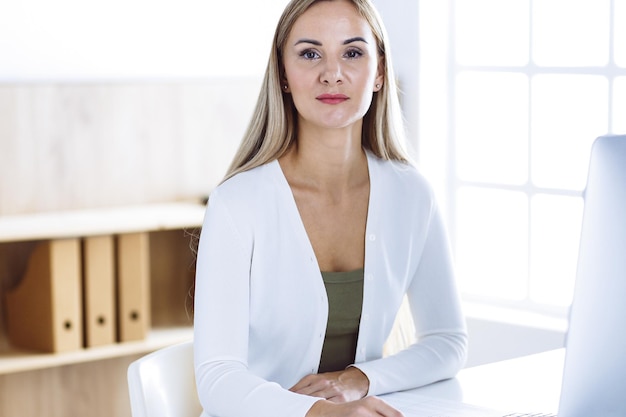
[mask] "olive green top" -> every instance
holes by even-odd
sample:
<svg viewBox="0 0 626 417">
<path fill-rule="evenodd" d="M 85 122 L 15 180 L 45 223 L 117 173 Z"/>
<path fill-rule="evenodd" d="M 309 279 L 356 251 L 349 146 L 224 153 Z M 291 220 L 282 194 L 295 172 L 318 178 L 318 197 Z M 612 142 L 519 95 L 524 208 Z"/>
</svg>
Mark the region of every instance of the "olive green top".
<svg viewBox="0 0 626 417">
<path fill-rule="evenodd" d="M 318 372 L 329 372 L 342 370 L 354 363 L 362 306 L 364 269 L 359 269 L 354 271 L 342 272 L 321 272 L 325 284 L 328 298 L 329 310 L 327 328 Z"/>
</svg>

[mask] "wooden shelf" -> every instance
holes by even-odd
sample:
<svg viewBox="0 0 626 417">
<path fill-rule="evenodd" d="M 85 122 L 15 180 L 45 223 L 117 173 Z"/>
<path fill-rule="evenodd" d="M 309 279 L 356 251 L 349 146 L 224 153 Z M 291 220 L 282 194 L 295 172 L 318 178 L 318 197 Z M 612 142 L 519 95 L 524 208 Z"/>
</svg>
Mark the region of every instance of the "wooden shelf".
<svg viewBox="0 0 626 417">
<path fill-rule="evenodd" d="M 135 359 L 162 348 L 192 339 L 193 286 L 195 277 L 195 255 L 192 249 L 197 239 L 197 230 L 202 226 L 206 205 L 196 201 L 0 216 L 0 417 L 19 415 L 40 415 L 43 409 L 50 417 L 84 415 L 131 417 L 126 374 L 128 366 Z M 45 312 L 52 294 L 69 294 L 67 286 L 75 293 L 56 305 L 68 306 L 75 299 L 80 304 L 79 319 L 56 323 L 57 326 L 80 322 L 78 326 L 62 327 L 83 330 L 77 342 L 67 349 L 43 347 L 17 340 L 14 330 L 33 318 L 33 308 L 23 312 L 14 306 L 41 305 L 46 317 L 54 316 Z M 124 302 L 120 294 L 133 293 L 121 283 L 138 282 L 142 283 L 138 296 L 130 295 L 132 300 L 143 299 L 138 316 L 143 318 L 141 332 L 129 337 L 123 336 L 120 324 Z M 107 339 L 92 344 L 85 318 L 94 312 L 86 307 L 98 300 L 99 312 L 113 318 L 102 322 L 116 326 L 114 335 L 107 333 Z M 51 327 L 35 318 L 36 325 L 22 326 L 30 331 L 29 335 L 47 337 Z M 66 248 L 78 242 L 78 248 L 47 258 L 46 246 Z M 51 291 L 53 279 L 55 283 L 70 283 L 60 291 Z M 108 241 L 95 252 L 88 250 L 94 243 Z M 26 286 L 30 282 L 40 283 L 31 277 L 43 277 L 44 285 Z M 33 265 L 55 266 L 55 269 L 33 270 Z M 96 279 L 92 273 L 94 264 L 97 271 L 107 271 Z M 67 265 L 77 269 L 58 271 L 57 265 Z M 103 290 L 93 290 L 95 283 L 102 284 Z M 25 293 L 24 303 L 15 298 Z M 113 308 L 102 310 L 101 303 Z M 38 401 L 32 401 L 33 393 L 37 395 Z M 71 277 L 63 281 L 57 277 Z"/>
<path fill-rule="evenodd" d="M 30 353 L 25 351 L 13 350 L 0 353 L 0 375 L 29 371 L 101 360 L 115 358 L 137 354 L 145 354 L 170 345 L 192 339 L 193 332 L 191 327 L 179 327 L 181 328 L 152 329 L 146 339 L 138 342 L 128 342 L 93 348 L 84 349 L 65 353 L 44 354 L 37 352 Z"/>
<path fill-rule="evenodd" d="M 10 242 L 42 240 L 125 233 L 193 228 L 201 226 L 205 210 L 205 205 L 198 203 L 177 202 L 173 203 L 155 204 L 83 210 L 50 212 L 21 215 L 0 216 L 0 242 Z"/>
<path fill-rule="evenodd" d="M 189 289 L 193 283 L 193 257 L 189 248 L 189 237 L 180 230 L 199 228 L 202 224 L 206 205 L 199 202 L 175 202 L 99 209 L 51 212 L 6 216 L 0 216 L 0 271 L 4 271 L 0 288 L 0 375 L 16 375 L 21 372 L 41 370 L 67 365 L 86 363 L 147 353 L 192 338 L 192 330 L 186 309 Z M 145 232 L 150 234 L 150 269 L 149 286 L 151 302 L 151 326 L 146 337 L 138 341 L 117 343 L 56 353 L 43 353 L 39 351 L 29 351 L 10 347 L 6 329 L 2 324 L 6 288 L 14 286 L 21 281 L 34 244 L 38 241 L 49 241 L 96 236 L 128 234 Z"/>
</svg>

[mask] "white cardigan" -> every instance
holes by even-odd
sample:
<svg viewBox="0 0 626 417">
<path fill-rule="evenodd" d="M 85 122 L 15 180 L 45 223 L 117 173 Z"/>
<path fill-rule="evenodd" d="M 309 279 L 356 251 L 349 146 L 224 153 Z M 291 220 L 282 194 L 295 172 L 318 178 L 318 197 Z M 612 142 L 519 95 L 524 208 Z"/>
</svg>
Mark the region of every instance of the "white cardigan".
<svg viewBox="0 0 626 417">
<path fill-rule="evenodd" d="M 195 293 L 194 334 L 195 368 L 199 398 L 205 410 L 203 416 L 228 417 L 302 417 L 318 399 L 287 391 L 305 375 L 317 372 L 326 328 L 328 309 L 326 293 L 319 267 L 289 186 L 277 160 L 237 175 L 219 186 L 211 193 L 199 243 Z M 383 161 L 368 153 L 370 196 L 366 230 L 363 305 L 355 363 L 370 379 L 369 396 L 417 387 L 454 376 L 465 362 L 467 335 L 458 297 L 446 234 L 430 188 L 414 167 L 398 162 Z M 395 355 L 383 358 L 383 348 L 405 293 L 410 304 L 418 342 Z"/>
</svg>

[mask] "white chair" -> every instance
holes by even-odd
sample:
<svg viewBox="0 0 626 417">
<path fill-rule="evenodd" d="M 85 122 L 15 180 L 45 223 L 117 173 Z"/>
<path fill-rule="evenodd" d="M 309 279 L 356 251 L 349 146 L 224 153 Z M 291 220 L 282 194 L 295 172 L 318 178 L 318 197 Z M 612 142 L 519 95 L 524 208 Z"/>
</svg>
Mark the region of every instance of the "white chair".
<svg viewBox="0 0 626 417">
<path fill-rule="evenodd" d="M 193 363 L 193 343 L 189 341 L 163 348 L 147 355 L 131 363 L 127 373 L 132 417 L 200 417 L 202 409 L 197 396 Z"/>
</svg>

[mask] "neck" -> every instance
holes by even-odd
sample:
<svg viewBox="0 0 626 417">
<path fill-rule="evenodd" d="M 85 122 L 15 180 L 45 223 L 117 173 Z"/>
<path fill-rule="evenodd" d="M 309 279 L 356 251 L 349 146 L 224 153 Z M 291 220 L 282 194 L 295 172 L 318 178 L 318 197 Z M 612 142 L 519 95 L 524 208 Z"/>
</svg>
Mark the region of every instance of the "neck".
<svg viewBox="0 0 626 417">
<path fill-rule="evenodd" d="M 308 188 L 335 193 L 350 189 L 361 184 L 368 179 L 367 160 L 361 144 L 361 130 L 360 126 L 343 129 L 332 129 L 324 130 L 300 129 L 297 141 L 287 154 L 281 159 L 281 163 L 289 173 L 290 179 Z"/>
</svg>

